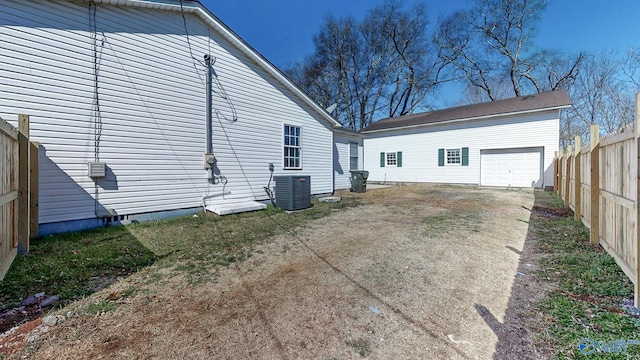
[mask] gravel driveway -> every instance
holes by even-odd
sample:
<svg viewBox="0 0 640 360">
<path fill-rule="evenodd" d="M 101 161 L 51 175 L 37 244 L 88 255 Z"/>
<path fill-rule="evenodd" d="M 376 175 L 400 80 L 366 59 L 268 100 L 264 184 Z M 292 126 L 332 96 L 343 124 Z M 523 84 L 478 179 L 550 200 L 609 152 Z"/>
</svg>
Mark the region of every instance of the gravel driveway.
<svg viewBox="0 0 640 360">
<path fill-rule="evenodd" d="M 370 191 L 366 194 L 341 194 L 360 197 L 363 204 L 308 223 L 306 227 L 276 238 L 264 245 L 248 260 L 223 271 L 217 281 L 196 286 L 187 285 L 180 276 L 149 282 L 150 273 L 144 271 L 116 284 L 115 289 L 144 284 L 147 290 L 127 300 L 116 309 L 97 316 L 71 318 L 51 330 L 31 353 L 35 358 L 264 359 L 491 359 L 496 355 L 499 339 L 504 342 L 504 321 L 525 240 L 527 236 L 529 212 L 534 200 L 533 191 L 443 186 L 405 186 Z"/>
</svg>

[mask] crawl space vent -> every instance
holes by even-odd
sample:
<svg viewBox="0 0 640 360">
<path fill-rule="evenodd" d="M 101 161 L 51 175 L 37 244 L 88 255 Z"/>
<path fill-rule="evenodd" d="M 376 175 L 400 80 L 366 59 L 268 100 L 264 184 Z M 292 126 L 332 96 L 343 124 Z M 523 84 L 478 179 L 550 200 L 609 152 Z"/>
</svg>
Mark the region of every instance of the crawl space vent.
<svg viewBox="0 0 640 360">
<path fill-rule="evenodd" d="M 88 165 L 88 176 L 95 179 L 96 178 L 104 178 L 106 175 L 106 163 L 100 162 L 89 162 Z"/>
</svg>

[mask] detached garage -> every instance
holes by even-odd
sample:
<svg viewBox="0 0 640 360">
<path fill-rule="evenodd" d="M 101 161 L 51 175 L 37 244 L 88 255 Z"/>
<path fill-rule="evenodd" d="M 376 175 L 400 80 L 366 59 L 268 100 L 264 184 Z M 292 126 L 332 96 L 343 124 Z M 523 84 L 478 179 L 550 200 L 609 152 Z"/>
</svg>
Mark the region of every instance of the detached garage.
<svg viewBox="0 0 640 360">
<path fill-rule="evenodd" d="M 571 106 L 571 100 L 564 90 L 555 91 L 478 104 L 457 107 L 381 120 L 362 130 L 364 137 L 364 168 L 369 171 L 369 182 L 428 182 L 513 187 L 547 187 L 553 184 L 553 157 L 559 146 L 559 120 L 561 110 Z"/>
</svg>

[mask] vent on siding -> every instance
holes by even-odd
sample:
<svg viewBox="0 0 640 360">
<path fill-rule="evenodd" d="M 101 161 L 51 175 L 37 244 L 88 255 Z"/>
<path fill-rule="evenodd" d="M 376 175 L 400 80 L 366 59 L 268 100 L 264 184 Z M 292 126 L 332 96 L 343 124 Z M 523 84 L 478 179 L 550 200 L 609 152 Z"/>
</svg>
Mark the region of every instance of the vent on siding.
<svg viewBox="0 0 640 360">
<path fill-rule="evenodd" d="M 291 211 L 305 209 L 311 207 L 310 176 L 275 176 L 275 189 L 276 205 L 285 210 Z"/>
<path fill-rule="evenodd" d="M 106 175 L 106 163 L 100 162 L 89 162 L 88 165 L 88 176 L 95 179 L 96 178 L 104 178 Z"/>
</svg>

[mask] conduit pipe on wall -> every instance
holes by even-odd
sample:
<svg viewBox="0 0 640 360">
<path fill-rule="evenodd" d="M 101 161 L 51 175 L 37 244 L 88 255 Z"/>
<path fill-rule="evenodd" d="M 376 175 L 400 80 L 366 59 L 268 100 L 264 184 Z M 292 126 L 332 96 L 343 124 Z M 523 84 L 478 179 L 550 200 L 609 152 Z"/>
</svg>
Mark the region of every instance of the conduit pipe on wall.
<svg viewBox="0 0 640 360">
<path fill-rule="evenodd" d="M 206 85 L 206 149 L 205 160 L 208 164 L 208 182 L 214 184 L 215 184 L 214 168 L 215 164 L 215 160 L 213 156 L 212 139 L 212 77 L 213 75 L 212 60 L 209 54 L 205 54 L 204 59 L 207 68 Z"/>
</svg>

